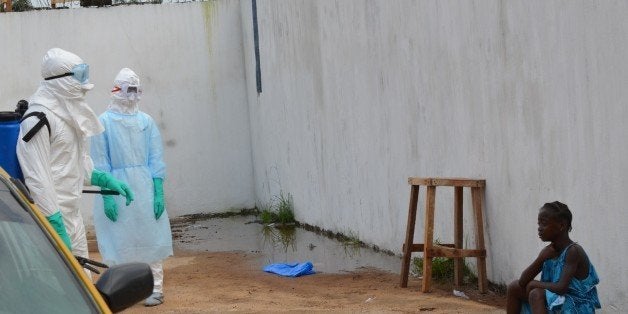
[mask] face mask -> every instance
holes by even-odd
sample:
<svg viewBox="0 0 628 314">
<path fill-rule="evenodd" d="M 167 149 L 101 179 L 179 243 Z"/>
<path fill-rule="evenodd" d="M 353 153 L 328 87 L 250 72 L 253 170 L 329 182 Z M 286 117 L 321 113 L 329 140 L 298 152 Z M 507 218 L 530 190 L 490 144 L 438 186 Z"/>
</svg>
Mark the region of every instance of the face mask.
<svg viewBox="0 0 628 314">
<path fill-rule="evenodd" d="M 71 72 L 67 72 L 63 74 L 53 76 L 45 78 L 45 80 L 50 80 L 68 76 L 72 76 L 75 79 L 81 84 L 85 84 L 88 83 L 89 79 L 89 65 L 84 63 L 83 64 L 79 64 L 73 67 Z"/>
</svg>

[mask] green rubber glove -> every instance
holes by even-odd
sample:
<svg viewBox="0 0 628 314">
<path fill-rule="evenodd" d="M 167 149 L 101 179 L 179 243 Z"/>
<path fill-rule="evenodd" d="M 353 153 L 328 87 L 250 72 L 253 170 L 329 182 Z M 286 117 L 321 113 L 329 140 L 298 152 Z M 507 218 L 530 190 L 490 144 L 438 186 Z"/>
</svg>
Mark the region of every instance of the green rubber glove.
<svg viewBox="0 0 628 314">
<path fill-rule="evenodd" d="M 153 178 L 154 186 L 154 211 L 155 219 L 158 220 L 161 216 L 163 213 L 165 208 L 163 188 L 163 179 L 161 178 Z"/>
<path fill-rule="evenodd" d="M 46 218 L 71 252 L 72 249 L 71 242 L 64 225 L 62 214 L 59 210 L 58 212 L 52 215 L 46 217 Z"/>
<path fill-rule="evenodd" d="M 106 217 L 110 219 L 111 221 L 116 222 L 117 220 L 118 214 L 117 205 L 113 196 L 109 195 L 102 195 L 104 204 L 104 210 Z"/>
<path fill-rule="evenodd" d="M 126 198 L 126 205 L 128 206 L 134 199 L 134 195 L 130 188 L 129 188 L 127 184 L 114 178 L 110 173 L 104 172 L 94 169 L 92 173 L 91 180 L 91 184 L 97 186 L 111 190 L 116 191 Z"/>
</svg>

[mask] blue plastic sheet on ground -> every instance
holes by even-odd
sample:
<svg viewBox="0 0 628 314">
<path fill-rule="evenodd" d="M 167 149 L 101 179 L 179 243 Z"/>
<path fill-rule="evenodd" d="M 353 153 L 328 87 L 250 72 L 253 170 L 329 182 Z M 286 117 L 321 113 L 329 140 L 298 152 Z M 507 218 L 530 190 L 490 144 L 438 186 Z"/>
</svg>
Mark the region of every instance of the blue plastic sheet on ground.
<svg viewBox="0 0 628 314">
<path fill-rule="evenodd" d="M 278 263 L 266 265 L 263 269 L 265 272 L 274 273 L 282 276 L 293 277 L 297 277 L 305 275 L 315 274 L 312 263 L 308 261 L 303 263 Z"/>
</svg>

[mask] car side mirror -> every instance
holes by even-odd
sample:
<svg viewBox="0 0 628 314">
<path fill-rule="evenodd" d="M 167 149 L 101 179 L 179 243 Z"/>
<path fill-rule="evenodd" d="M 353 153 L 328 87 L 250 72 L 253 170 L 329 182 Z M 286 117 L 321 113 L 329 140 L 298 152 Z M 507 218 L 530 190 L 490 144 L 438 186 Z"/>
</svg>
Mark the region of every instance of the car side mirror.
<svg viewBox="0 0 628 314">
<path fill-rule="evenodd" d="M 106 271 L 102 275 L 95 286 L 105 300 L 112 312 L 119 312 L 147 298 L 152 294 L 153 286 L 153 276 L 149 265 L 145 263 L 129 263 L 112 266 Z"/>
</svg>

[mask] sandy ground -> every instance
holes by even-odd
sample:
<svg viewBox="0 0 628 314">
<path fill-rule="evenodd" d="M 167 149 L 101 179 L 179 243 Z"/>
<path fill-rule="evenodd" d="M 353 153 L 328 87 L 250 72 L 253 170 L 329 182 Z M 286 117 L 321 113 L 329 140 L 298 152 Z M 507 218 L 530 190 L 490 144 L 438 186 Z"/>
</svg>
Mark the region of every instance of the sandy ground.
<svg viewBox="0 0 628 314">
<path fill-rule="evenodd" d="M 165 272 L 165 303 L 159 306 L 148 308 L 140 304 L 126 310 L 122 313 L 186 313 L 259 312 L 263 313 L 286 312 L 364 312 L 379 313 L 402 312 L 463 313 L 504 313 L 504 297 L 491 292 L 481 295 L 472 287 L 461 289 L 469 296 L 470 300 L 452 296 L 451 286 L 443 284 L 427 294 L 419 292 L 420 282 L 419 278 L 410 278 L 408 288 L 399 288 L 399 275 L 372 269 L 362 269 L 356 272 L 339 274 L 317 274 L 295 278 L 287 278 L 263 272 L 255 262 L 257 258 L 253 253 L 235 252 L 193 252 L 176 249 L 175 256 L 167 259 L 164 266 Z M 96 253 L 92 253 L 92 258 L 99 260 L 100 256 Z"/>
</svg>

